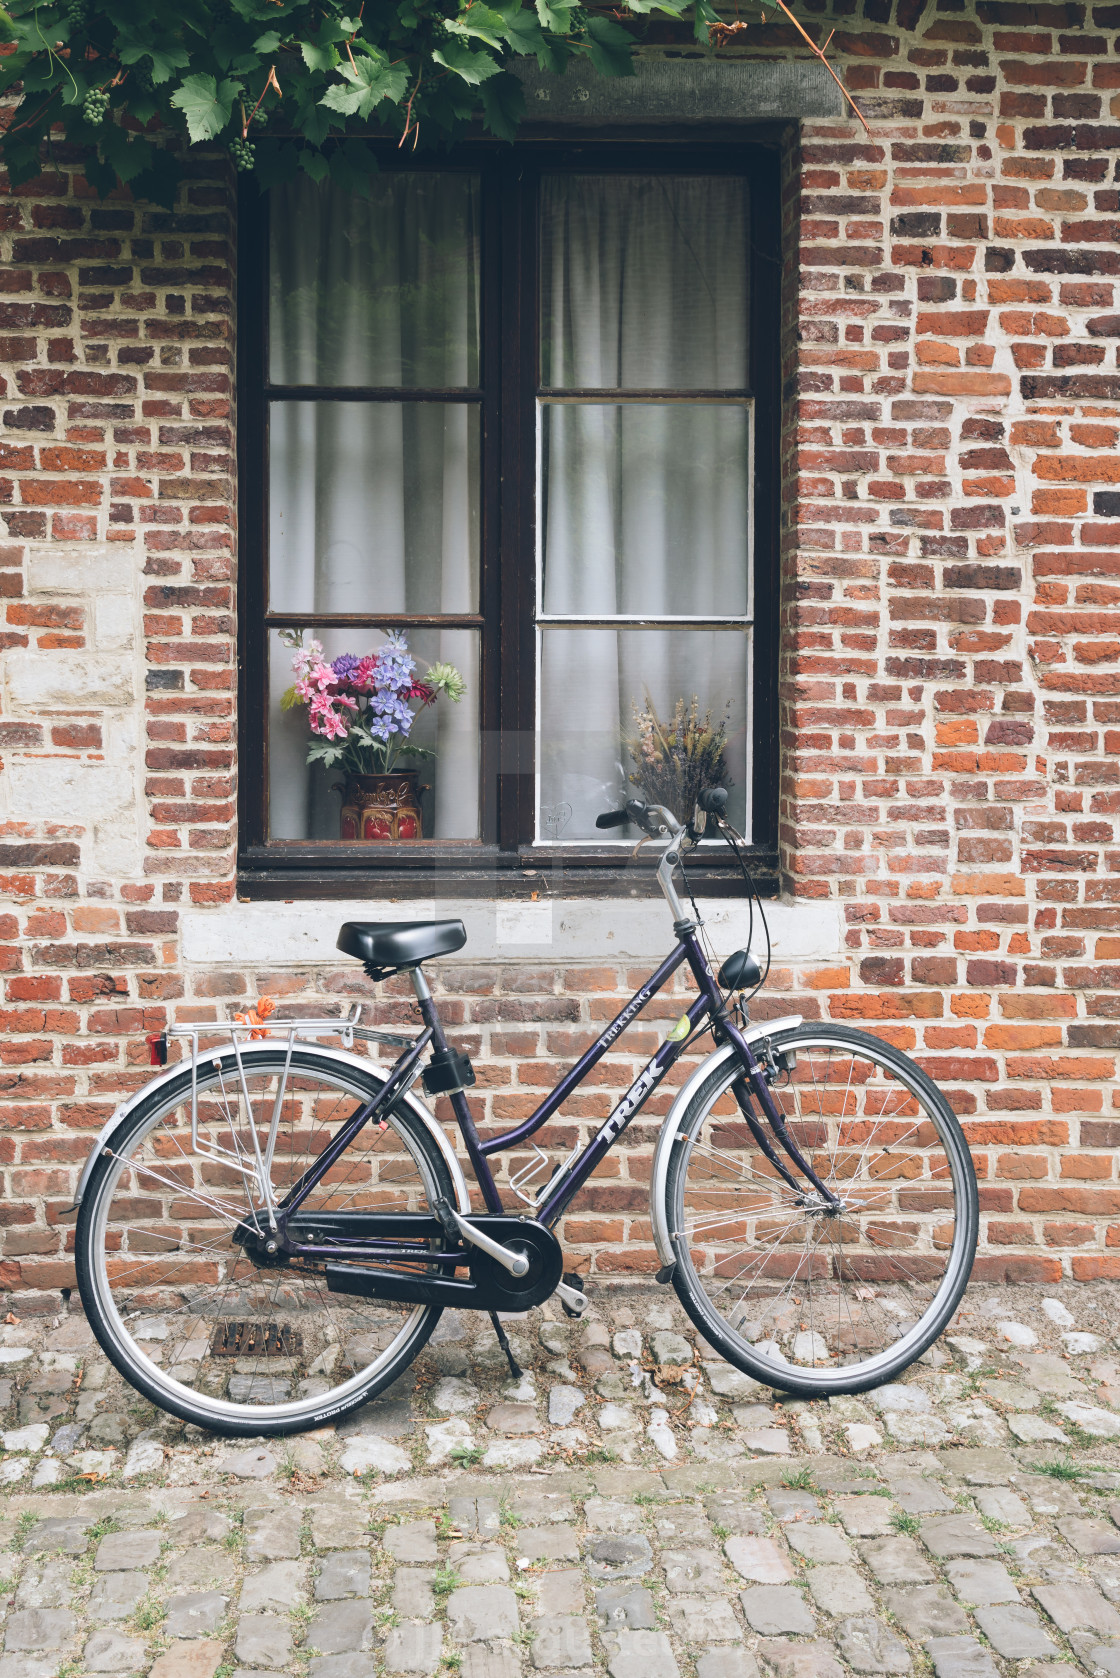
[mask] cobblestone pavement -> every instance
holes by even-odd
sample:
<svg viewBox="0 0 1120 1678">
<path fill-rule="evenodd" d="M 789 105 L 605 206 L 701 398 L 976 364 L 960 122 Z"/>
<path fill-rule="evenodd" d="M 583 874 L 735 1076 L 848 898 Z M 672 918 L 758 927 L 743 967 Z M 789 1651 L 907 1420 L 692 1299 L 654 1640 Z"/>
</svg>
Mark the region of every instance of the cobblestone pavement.
<svg viewBox="0 0 1120 1678">
<path fill-rule="evenodd" d="M 601 1290 L 578 1325 L 548 1308 L 508 1324 L 527 1375 L 513 1384 L 486 1322 L 445 1315 L 435 1340 L 398 1387 L 337 1428 L 293 1441 L 221 1441 L 161 1417 L 118 1381 L 78 1314 L 29 1317 L 1 1325 L 0 1602 L 3 1618 L 0 1678 L 135 1674 L 161 1678 L 373 1678 L 373 1674 L 462 1674 L 462 1678 L 544 1678 L 848 1678 L 848 1674 L 962 1678 L 1061 1678 L 1059 1666 L 1120 1678 L 1120 1346 L 1112 1288 L 1064 1285 L 1053 1290 L 973 1288 L 945 1340 L 895 1386 L 829 1403 L 785 1402 L 709 1356 L 663 1289 Z"/>
</svg>

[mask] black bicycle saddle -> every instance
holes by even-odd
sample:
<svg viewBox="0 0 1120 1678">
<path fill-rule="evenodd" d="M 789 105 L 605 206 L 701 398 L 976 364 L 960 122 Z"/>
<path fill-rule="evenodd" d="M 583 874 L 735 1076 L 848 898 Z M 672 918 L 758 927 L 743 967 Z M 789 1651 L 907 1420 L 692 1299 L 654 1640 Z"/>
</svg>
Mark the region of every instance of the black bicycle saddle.
<svg viewBox="0 0 1120 1678">
<path fill-rule="evenodd" d="M 407 922 L 345 923 L 340 931 L 335 947 L 371 966 L 384 969 L 411 967 L 429 958 L 459 950 L 466 943 L 466 931 L 461 920 Z"/>
</svg>

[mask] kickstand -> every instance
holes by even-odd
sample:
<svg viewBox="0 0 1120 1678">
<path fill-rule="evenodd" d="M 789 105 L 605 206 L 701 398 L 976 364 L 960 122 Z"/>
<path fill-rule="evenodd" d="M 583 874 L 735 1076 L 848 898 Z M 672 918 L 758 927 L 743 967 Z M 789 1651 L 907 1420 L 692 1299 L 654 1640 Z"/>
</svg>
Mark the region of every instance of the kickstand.
<svg viewBox="0 0 1120 1678">
<path fill-rule="evenodd" d="M 511 1373 L 514 1379 L 522 1379 L 523 1371 L 516 1361 L 508 1339 L 496 1313 L 490 1311 L 489 1315 L 500 1347 L 507 1359 Z"/>
</svg>

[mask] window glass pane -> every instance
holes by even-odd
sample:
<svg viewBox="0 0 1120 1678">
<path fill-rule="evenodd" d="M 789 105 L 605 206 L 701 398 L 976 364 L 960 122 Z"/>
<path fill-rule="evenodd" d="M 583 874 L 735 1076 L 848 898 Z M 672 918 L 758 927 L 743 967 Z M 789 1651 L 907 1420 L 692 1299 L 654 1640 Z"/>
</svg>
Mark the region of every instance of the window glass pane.
<svg viewBox="0 0 1120 1678">
<path fill-rule="evenodd" d="M 643 709 L 651 705 L 658 721 L 670 730 L 679 701 L 687 718 L 695 700 L 700 722 L 709 710 L 714 728 L 726 721 L 723 784 L 730 788 L 728 815 L 739 831 L 747 831 L 747 732 L 750 652 L 749 630 L 624 630 L 552 628 L 541 631 L 540 726 L 540 804 L 538 836 L 544 840 L 603 842 L 613 836 L 595 830 L 595 816 L 618 805 L 624 796 L 642 796 L 674 806 L 664 789 L 674 778 L 668 770 L 657 779 L 656 748 L 643 759 L 640 741 Z M 683 819 L 688 812 L 682 802 L 676 813 Z"/>
<path fill-rule="evenodd" d="M 457 388 L 478 385 L 479 180 L 470 174 L 417 172 L 387 172 L 372 178 L 368 197 L 351 193 L 329 181 L 316 184 L 303 174 L 272 190 L 270 200 L 270 378 L 272 383 Z"/>
<path fill-rule="evenodd" d="M 479 518 L 479 414 L 474 404 L 347 402 L 332 401 L 273 403 L 270 428 L 270 607 L 277 612 L 470 613 L 478 610 Z"/>
<path fill-rule="evenodd" d="M 748 387 L 749 190 L 742 177 L 655 175 L 600 176 L 563 174 L 543 177 L 541 188 L 541 380 L 545 388 L 620 389 L 744 389 Z"/>
<path fill-rule="evenodd" d="M 412 743 L 435 753 L 434 757 L 414 757 L 403 749 L 393 766 L 394 772 L 417 771 L 425 838 L 477 838 L 478 832 L 479 737 L 479 641 L 476 631 L 413 628 L 406 632 L 408 645 L 417 662 L 416 677 L 421 681 L 431 663 L 447 662 L 456 666 L 466 680 L 466 693 L 456 705 L 443 695 L 419 714 L 409 737 Z M 269 755 L 270 833 L 271 839 L 339 841 L 342 790 L 349 777 L 343 768 L 306 764 L 308 746 L 316 737 L 309 731 L 307 709 L 301 705 L 286 711 L 281 708 L 281 697 L 294 681 L 291 651 L 273 630 L 269 637 Z M 345 652 L 361 656 L 382 646 L 386 635 L 374 629 L 333 629 L 315 631 L 328 661 Z"/>
<path fill-rule="evenodd" d="M 542 404 L 542 608 L 547 614 L 736 616 L 748 613 L 750 562 L 750 412 L 735 404 L 558 404 Z"/>
</svg>

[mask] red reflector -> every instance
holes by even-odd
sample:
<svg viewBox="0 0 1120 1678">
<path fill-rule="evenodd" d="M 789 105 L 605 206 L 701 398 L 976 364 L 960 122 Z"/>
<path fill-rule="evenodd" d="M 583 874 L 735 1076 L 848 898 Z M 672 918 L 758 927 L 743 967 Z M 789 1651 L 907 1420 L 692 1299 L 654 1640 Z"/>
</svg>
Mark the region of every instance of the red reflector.
<svg viewBox="0 0 1120 1678">
<path fill-rule="evenodd" d="M 149 1048 L 150 1064 L 154 1066 L 163 1066 L 167 1064 L 168 1054 L 167 1037 L 162 1033 L 148 1036 L 146 1040 Z"/>
</svg>

